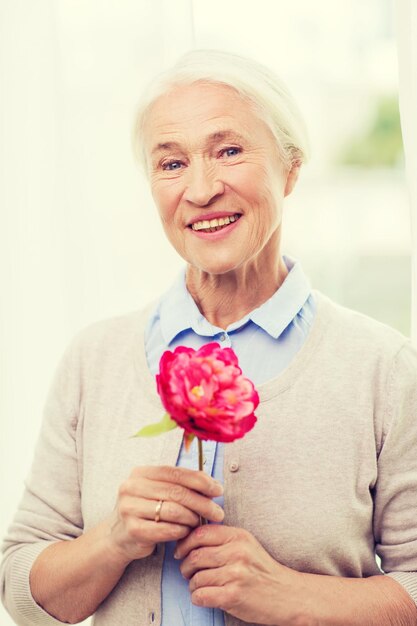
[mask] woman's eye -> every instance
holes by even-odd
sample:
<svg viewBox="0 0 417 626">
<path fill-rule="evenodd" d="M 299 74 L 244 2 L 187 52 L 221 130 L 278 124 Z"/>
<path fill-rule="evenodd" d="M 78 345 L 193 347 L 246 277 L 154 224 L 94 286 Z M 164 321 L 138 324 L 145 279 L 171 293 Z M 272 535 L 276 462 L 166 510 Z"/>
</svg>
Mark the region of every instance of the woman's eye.
<svg viewBox="0 0 417 626">
<path fill-rule="evenodd" d="M 175 171 L 181 169 L 182 165 L 183 165 L 181 161 L 169 161 L 171 162 L 163 163 L 162 165 L 162 169 L 164 170 L 171 171 Z"/>
<path fill-rule="evenodd" d="M 230 147 L 225 149 L 224 148 L 221 152 L 221 155 L 224 156 L 228 157 L 232 157 L 236 156 L 241 153 L 241 149 L 237 147 Z"/>
</svg>

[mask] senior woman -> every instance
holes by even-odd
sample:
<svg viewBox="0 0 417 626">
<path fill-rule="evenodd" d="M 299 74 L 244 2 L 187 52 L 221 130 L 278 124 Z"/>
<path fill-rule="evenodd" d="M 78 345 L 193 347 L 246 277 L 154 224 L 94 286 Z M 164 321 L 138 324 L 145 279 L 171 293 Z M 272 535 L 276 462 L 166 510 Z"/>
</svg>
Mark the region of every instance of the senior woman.
<svg viewBox="0 0 417 626">
<path fill-rule="evenodd" d="M 185 626 L 254 624 L 277 625 L 417 625 L 417 451 L 417 356 L 407 339 L 392 329 L 338 305 L 310 287 L 299 263 L 280 252 L 283 200 L 292 191 L 306 153 L 303 123 L 287 90 L 265 67 L 232 55 L 208 50 L 189 53 L 150 87 L 139 112 L 136 137 L 167 238 L 187 264 L 176 283 L 151 308 L 95 324 L 80 332 L 69 346 L 58 369 L 46 405 L 44 423 L 23 500 L 6 539 L 2 571 L 4 603 L 19 625 L 76 623 L 93 614 L 95 626 Z M 189 454 L 183 451 L 180 428 L 153 440 L 128 438 L 141 425 L 160 419 L 161 405 L 153 381 L 162 352 L 182 344 L 196 348 L 213 340 L 236 351 L 244 374 L 256 383 L 261 398 L 255 429 L 232 444 L 205 443 L 205 473 L 196 471 L 195 449 Z M 212 523 L 199 527 L 200 514 Z"/>
</svg>

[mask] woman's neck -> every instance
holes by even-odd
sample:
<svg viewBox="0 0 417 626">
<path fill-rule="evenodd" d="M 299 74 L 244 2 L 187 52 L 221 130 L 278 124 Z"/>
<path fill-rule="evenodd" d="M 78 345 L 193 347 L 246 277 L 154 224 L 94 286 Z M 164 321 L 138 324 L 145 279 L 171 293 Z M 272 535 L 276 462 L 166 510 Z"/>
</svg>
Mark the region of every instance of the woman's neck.
<svg viewBox="0 0 417 626">
<path fill-rule="evenodd" d="M 270 298 L 282 284 L 288 274 L 288 270 L 281 256 L 280 255 L 266 263 L 260 259 L 255 260 L 241 268 L 219 275 L 213 275 L 189 265 L 187 269 L 186 280 L 187 288 L 202 314 L 213 325 L 225 329 L 232 323 L 240 319 Z"/>
</svg>

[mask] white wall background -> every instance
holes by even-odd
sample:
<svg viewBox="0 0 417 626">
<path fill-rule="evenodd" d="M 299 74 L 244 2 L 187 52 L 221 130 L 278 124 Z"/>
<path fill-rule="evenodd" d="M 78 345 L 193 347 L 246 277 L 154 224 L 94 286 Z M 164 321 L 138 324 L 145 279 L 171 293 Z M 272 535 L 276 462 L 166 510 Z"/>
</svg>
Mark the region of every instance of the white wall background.
<svg viewBox="0 0 417 626">
<path fill-rule="evenodd" d="M 16 507 L 30 463 L 34 441 L 39 428 L 44 400 L 56 363 L 72 335 L 83 326 L 98 319 L 135 309 L 157 296 L 171 282 L 182 263 L 164 240 L 147 187 L 134 165 L 130 141 L 135 104 L 146 81 L 188 47 L 219 47 L 256 58 L 281 72 L 298 99 L 310 126 L 314 153 L 288 215 L 288 246 L 313 266 L 319 254 L 338 255 L 334 271 L 342 271 L 354 249 L 383 247 L 399 253 L 409 248 L 408 202 L 403 173 L 396 174 L 388 190 L 386 177 L 374 180 L 375 193 L 367 191 L 362 181 L 354 190 L 347 182 L 344 197 L 354 212 L 334 212 L 335 197 L 339 201 L 341 179 L 327 178 L 326 161 L 336 134 L 355 130 L 351 96 L 366 99 L 370 81 L 377 90 L 387 82 L 396 87 L 396 60 L 391 43 L 378 33 L 392 18 L 392 2 L 377 0 L 321 0 L 292 3 L 270 0 L 252 2 L 213 0 L 140 2 L 131 0 L 0 0 L 0 189 L 1 213 L 0 270 L 1 274 L 0 377 L 1 438 L 0 443 L 1 507 L 0 532 L 3 536 Z M 312 239 L 313 228 L 335 222 L 325 251 L 321 232 Z M 365 199 L 370 212 L 364 220 L 357 199 Z M 0 607 L 0 624 L 13 624 Z M 372 228 L 382 210 L 384 217 L 377 228 Z M 375 50 L 371 52 L 367 41 L 375 41 Z M 381 209 L 381 196 L 390 200 Z"/>
<path fill-rule="evenodd" d="M 399 68 L 399 98 L 407 180 L 411 221 L 412 261 L 412 272 L 411 335 L 413 344 L 417 346 L 417 3 L 413 0 L 397 0 L 395 5 L 396 11 L 396 26 Z"/>
</svg>

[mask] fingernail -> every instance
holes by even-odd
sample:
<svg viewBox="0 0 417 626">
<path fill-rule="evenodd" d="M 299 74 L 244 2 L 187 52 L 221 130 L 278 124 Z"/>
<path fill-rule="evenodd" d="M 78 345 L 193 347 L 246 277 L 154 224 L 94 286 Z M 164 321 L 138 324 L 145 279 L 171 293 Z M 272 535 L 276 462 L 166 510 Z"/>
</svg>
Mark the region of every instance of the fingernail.
<svg viewBox="0 0 417 626">
<path fill-rule="evenodd" d="M 221 507 L 217 506 L 215 512 L 216 519 L 220 520 L 219 521 L 223 520 L 224 516 L 224 511 Z"/>
<path fill-rule="evenodd" d="M 175 551 L 173 556 L 174 556 L 175 559 L 179 559 L 180 557 L 179 558 L 179 553 L 176 551 Z"/>
<path fill-rule="evenodd" d="M 224 491 L 223 485 L 219 482 L 215 481 L 217 482 L 215 483 L 218 488 L 220 488 L 220 491 L 222 495 Z"/>
</svg>

